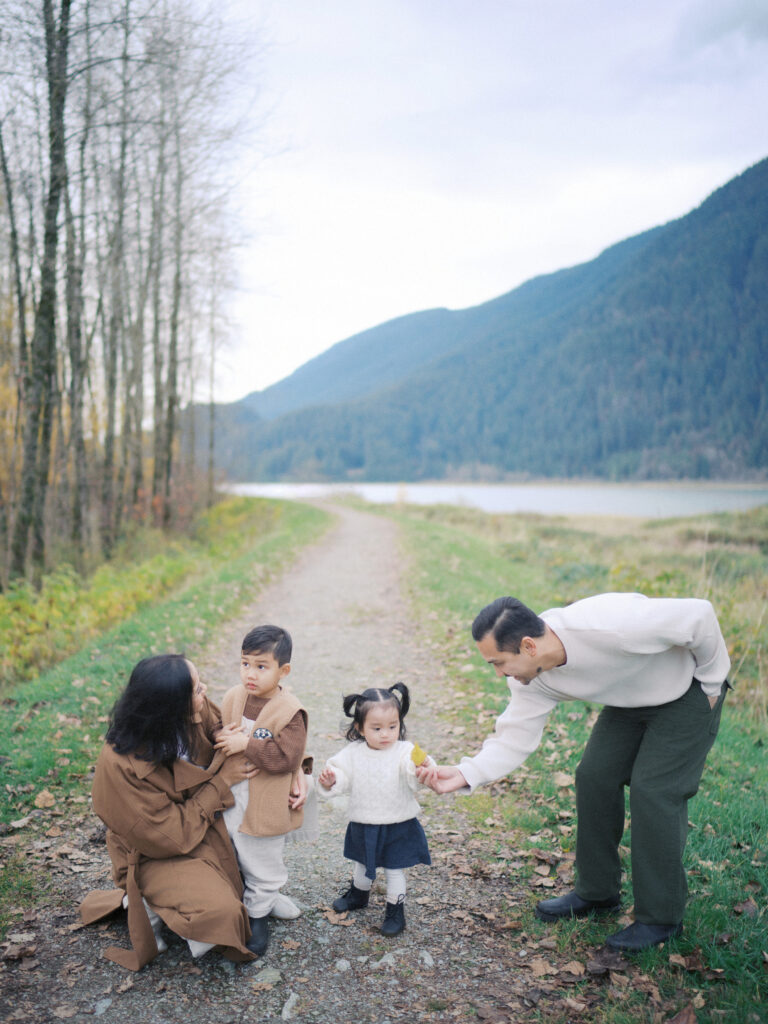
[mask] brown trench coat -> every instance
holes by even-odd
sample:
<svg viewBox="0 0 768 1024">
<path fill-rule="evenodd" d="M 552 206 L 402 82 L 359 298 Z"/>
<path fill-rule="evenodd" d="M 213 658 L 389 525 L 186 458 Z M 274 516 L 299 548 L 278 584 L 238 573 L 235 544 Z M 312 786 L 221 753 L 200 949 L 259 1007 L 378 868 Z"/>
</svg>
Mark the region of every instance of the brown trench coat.
<svg viewBox="0 0 768 1024">
<path fill-rule="evenodd" d="M 220 719 L 217 707 L 207 700 L 201 716 L 195 716 L 196 760 L 209 765 L 206 769 L 179 758 L 169 769 L 117 752 L 105 743 L 97 762 L 92 793 L 94 810 L 107 826 L 107 844 L 118 889 L 90 892 L 79 908 L 83 924 L 91 923 L 118 909 L 126 892 L 128 896 L 128 924 L 133 951 L 109 946 L 104 955 L 132 970 L 138 970 L 157 955 L 157 944 L 142 901 L 142 896 L 173 931 L 185 938 L 216 944 L 231 960 L 244 961 L 255 959 L 245 944 L 251 934 L 246 910 L 242 903 L 242 884 L 236 857 L 220 812 L 235 803 L 229 787 L 217 773 L 225 757 L 214 751 L 211 741 L 213 729 Z"/>
</svg>

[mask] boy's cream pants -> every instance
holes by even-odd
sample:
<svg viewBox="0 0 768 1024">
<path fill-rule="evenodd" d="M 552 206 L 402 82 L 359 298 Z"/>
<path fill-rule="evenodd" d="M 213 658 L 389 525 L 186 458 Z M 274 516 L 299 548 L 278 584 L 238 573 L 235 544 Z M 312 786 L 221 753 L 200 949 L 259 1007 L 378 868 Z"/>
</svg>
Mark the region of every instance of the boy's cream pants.
<svg viewBox="0 0 768 1024">
<path fill-rule="evenodd" d="M 286 883 L 288 875 L 283 855 L 286 836 L 254 837 L 238 831 L 244 815 L 248 799 L 248 781 L 244 780 L 231 787 L 236 804 L 224 811 L 224 820 L 236 852 L 239 867 L 244 880 L 243 902 L 250 917 L 258 918 L 268 916 L 272 910 L 280 889 Z"/>
</svg>

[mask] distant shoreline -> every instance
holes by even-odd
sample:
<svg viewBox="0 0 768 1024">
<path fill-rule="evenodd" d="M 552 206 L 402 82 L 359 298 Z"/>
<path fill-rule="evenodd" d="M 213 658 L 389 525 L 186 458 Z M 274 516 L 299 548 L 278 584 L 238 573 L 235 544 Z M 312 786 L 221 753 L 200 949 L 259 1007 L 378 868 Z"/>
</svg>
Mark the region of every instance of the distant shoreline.
<svg viewBox="0 0 768 1024">
<path fill-rule="evenodd" d="M 639 518 L 673 518 L 729 511 L 741 511 L 768 503 L 768 483 L 720 481 L 640 481 L 620 482 L 545 479 L 541 481 L 477 483 L 451 481 L 382 483 L 375 482 L 231 483 L 222 487 L 228 494 L 302 500 L 343 495 L 355 495 L 373 503 L 430 505 L 447 504 L 474 508 L 493 514 L 535 513 L 547 515 L 600 515 Z"/>
</svg>

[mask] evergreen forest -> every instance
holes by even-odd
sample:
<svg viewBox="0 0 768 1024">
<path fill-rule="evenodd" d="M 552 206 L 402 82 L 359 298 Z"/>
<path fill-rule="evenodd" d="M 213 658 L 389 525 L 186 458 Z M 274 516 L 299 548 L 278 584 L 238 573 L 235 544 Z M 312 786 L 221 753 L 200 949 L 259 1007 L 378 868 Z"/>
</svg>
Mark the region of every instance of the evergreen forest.
<svg viewBox="0 0 768 1024">
<path fill-rule="evenodd" d="M 724 185 L 686 216 L 612 246 L 590 262 L 534 279 L 490 302 L 466 310 L 435 309 L 404 316 L 344 340 L 271 387 L 215 409 L 216 464 L 220 472 L 235 480 L 409 480 L 432 479 L 498 480 L 537 477 L 583 477 L 612 479 L 764 479 L 768 460 L 768 158 Z M 186 425 L 209 414 L 200 407 Z"/>
</svg>

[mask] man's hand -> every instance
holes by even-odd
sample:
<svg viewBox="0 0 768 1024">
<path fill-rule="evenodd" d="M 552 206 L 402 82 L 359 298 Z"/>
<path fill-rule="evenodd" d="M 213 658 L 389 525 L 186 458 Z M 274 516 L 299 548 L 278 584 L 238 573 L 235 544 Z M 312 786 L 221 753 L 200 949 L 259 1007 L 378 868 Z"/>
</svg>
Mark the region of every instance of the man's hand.
<svg viewBox="0 0 768 1024">
<path fill-rule="evenodd" d="M 719 699 L 719 695 L 713 695 L 708 697 L 709 703 L 713 710 L 716 704 Z"/>
<path fill-rule="evenodd" d="M 241 727 L 233 724 L 222 727 L 215 744 L 215 748 L 219 750 L 223 750 L 228 756 L 245 751 L 248 743 L 248 736 L 242 731 Z"/>
<path fill-rule="evenodd" d="M 449 793 L 466 787 L 467 783 L 465 778 L 457 766 L 438 766 L 435 771 L 431 781 L 424 780 L 435 792 L 443 794 Z"/>
</svg>

